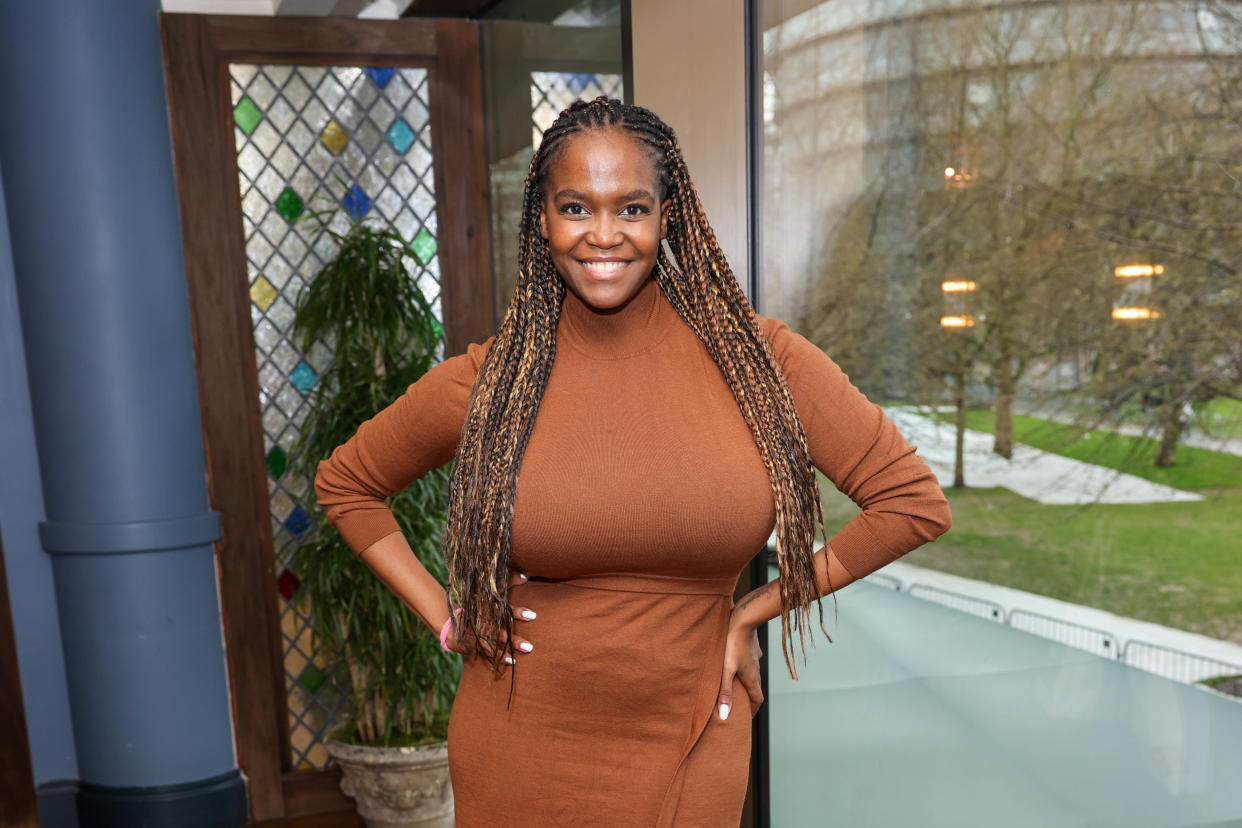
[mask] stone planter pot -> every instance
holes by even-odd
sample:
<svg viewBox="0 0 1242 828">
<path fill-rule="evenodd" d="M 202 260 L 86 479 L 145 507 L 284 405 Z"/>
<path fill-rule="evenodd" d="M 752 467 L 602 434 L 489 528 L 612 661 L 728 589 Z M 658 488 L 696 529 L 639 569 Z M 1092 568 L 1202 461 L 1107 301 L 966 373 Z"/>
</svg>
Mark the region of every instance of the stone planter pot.
<svg viewBox="0 0 1242 828">
<path fill-rule="evenodd" d="M 357 746 L 329 740 L 324 743 L 329 754 L 343 771 L 341 790 L 354 799 L 357 811 L 369 828 L 452 828 L 454 824 L 454 804 L 449 775 L 447 747 L 445 743 L 409 748 L 386 748 Z"/>
</svg>

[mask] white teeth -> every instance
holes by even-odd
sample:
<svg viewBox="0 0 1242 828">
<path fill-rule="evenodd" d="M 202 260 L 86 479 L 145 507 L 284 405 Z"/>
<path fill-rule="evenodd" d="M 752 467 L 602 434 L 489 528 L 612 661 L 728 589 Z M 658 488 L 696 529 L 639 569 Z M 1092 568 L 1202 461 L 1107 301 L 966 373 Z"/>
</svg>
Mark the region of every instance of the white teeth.
<svg viewBox="0 0 1242 828">
<path fill-rule="evenodd" d="M 584 262 L 581 263 L 587 270 L 597 275 L 609 275 L 615 273 L 627 263 L 625 262 L 614 261 L 610 262 Z"/>
</svg>

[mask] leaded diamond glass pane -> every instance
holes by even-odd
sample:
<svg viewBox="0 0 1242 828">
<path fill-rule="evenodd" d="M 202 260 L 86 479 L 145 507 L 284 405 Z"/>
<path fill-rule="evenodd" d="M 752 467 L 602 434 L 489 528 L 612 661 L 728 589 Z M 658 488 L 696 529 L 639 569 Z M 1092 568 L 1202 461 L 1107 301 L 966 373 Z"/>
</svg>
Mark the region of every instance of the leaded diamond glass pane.
<svg viewBox="0 0 1242 828">
<path fill-rule="evenodd" d="M 531 72 L 531 90 L 533 147 L 538 147 L 543 131 L 553 123 L 560 112 L 577 99 L 590 100 L 602 95 L 618 99 L 623 98 L 623 79 L 621 75 L 601 73 L 596 74 L 553 72 Z"/>
<path fill-rule="evenodd" d="M 360 68 L 232 64 L 230 70 L 234 126 L 254 328 L 274 545 L 277 556 L 275 572 L 285 572 L 294 543 L 305 531 L 308 510 L 314 495 L 310 481 L 292 471 L 293 447 L 307 415 L 307 396 L 331 361 L 331 348 L 319 341 L 304 354 L 290 338 L 298 291 L 335 251 L 335 243 L 308 214 L 333 210 L 328 226 L 341 233 L 348 229 L 350 212 L 392 220 L 406 240 L 416 242 L 422 267 L 412 274 L 439 316 L 439 275 L 426 69 L 412 68 L 367 72 Z M 293 767 L 301 769 L 323 768 L 329 761 L 321 742 L 345 703 L 349 679 L 338 653 L 313 650 L 308 620 L 283 593 L 293 590 L 287 578 L 280 592 L 282 634 Z"/>
</svg>

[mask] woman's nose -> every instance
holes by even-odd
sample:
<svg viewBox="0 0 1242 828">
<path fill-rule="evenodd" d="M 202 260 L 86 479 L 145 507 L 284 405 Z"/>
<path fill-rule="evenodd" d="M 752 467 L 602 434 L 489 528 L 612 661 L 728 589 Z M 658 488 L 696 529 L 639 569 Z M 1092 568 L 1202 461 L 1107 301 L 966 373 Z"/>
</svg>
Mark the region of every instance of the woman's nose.
<svg viewBox="0 0 1242 828">
<path fill-rule="evenodd" d="M 617 225 L 610 216 L 604 215 L 595 219 L 586 236 L 586 241 L 591 245 L 602 248 L 609 248 L 617 246 L 621 242 L 622 236 Z"/>
</svg>

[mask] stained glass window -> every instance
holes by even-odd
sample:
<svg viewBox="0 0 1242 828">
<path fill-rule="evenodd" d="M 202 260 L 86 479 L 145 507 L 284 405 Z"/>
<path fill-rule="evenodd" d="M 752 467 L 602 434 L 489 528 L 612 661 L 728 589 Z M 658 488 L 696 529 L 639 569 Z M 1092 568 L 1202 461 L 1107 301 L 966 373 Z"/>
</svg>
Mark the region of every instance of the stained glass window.
<svg viewBox="0 0 1242 828">
<path fill-rule="evenodd" d="M 559 113 L 576 99 L 591 100 L 601 95 L 619 99 L 623 99 L 623 77 L 618 74 L 594 73 L 531 72 L 532 129 L 532 147 L 538 147 L 543 131 L 554 122 Z"/>
<path fill-rule="evenodd" d="M 302 353 L 290 339 L 297 293 L 335 251 L 335 241 L 321 231 L 320 213 L 334 230 L 344 232 L 352 220 L 375 218 L 390 221 L 417 252 L 421 266 L 416 282 L 440 317 L 439 266 L 426 69 L 232 64 L 230 71 L 235 134 L 266 457 L 279 599 L 293 765 L 300 769 L 323 768 L 329 761 L 321 740 L 343 707 L 348 680 L 336 654 L 312 649 L 309 620 L 292 601 L 300 584 L 287 567 L 293 546 L 312 525 L 307 510 L 314 497 L 310 480 L 293 472 L 293 446 L 305 417 L 307 397 L 333 356 L 323 342 Z"/>
</svg>

